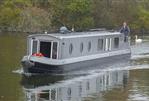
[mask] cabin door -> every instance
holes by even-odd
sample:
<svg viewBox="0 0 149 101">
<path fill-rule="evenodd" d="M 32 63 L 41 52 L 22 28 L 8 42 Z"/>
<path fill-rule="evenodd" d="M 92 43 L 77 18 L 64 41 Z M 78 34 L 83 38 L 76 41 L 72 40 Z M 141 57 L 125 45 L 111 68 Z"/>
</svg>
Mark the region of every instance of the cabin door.
<svg viewBox="0 0 149 101">
<path fill-rule="evenodd" d="M 51 42 L 40 41 L 40 53 L 41 53 L 45 56 L 43 57 L 47 57 L 53 59 L 57 59 L 58 57 L 58 42 L 49 41 Z"/>
<path fill-rule="evenodd" d="M 51 58 L 51 49 L 52 45 L 51 42 L 41 41 L 40 42 L 40 54 L 41 52 L 44 56 L 45 57 Z"/>
</svg>

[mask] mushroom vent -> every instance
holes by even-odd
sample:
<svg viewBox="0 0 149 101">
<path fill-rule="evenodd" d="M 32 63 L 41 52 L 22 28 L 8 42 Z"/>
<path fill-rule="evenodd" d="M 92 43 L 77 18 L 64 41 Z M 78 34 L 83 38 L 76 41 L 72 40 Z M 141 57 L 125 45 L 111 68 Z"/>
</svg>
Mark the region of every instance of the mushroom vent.
<svg viewBox="0 0 149 101">
<path fill-rule="evenodd" d="M 65 34 L 69 33 L 69 29 L 68 31 L 67 27 L 63 26 L 60 28 L 60 32 L 61 34 Z"/>
</svg>

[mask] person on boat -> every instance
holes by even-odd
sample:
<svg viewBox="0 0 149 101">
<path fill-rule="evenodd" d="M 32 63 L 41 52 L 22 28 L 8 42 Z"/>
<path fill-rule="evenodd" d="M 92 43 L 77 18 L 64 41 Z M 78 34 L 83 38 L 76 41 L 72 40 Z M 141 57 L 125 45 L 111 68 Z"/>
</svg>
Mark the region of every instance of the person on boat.
<svg viewBox="0 0 149 101">
<path fill-rule="evenodd" d="M 127 41 L 128 40 L 129 32 L 130 34 L 130 29 L 126 22 L 124 22 L 123 25 L 120 30 L 120 33 L 123 33 L 125 37 L 124 41 Z"/>
</svg>

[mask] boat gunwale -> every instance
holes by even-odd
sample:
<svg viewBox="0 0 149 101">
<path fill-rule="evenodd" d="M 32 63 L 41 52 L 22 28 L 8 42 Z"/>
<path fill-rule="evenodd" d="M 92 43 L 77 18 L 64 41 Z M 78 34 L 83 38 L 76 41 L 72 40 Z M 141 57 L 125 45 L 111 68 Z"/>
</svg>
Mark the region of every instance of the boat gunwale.
<svg viewBox="0 0 149 101">
<path fill-rule="evenodd" d="M 60 65 L 64 65 L 74 63 L 85 61 L 89 60 L 104 58 L 112 56 L 115 56 L 127 54 L 131 54 L 131 53 L 130 49 L 125 49 L 121 50 L 113 51 L 109 52 L 96 54 L 84 56 L 76 57 L 64 59 L 51 59 L 44 57 L 27 56 L 24 56 L 22 60 L 23 61 L 27 61 L 27 60 L 35 62 L 42 63 L 50 65 L 56 65 L 54 66 Z M 29 59 L 27 58 L 30 57 Z"/>
</svg>

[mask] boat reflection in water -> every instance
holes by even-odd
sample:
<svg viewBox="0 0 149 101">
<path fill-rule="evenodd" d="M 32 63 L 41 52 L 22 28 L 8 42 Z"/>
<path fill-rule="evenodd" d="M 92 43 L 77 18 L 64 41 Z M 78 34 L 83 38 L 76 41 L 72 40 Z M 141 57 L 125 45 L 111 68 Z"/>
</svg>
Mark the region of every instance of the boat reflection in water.
<svg viewBox="0 0 149 101">
<path fill-rule="evenodd" d="M 37 79 L 36 77 L 31 78 L 24 78 L 22 79 L 22 83 L 25 94 L 27 101 L 82 101 L 90 98 L 94 96 L 98 96 L 102 95 L 102 92 L 112 90 L 112 88 L 121 87 L 125 86 L 127 83 L 127 82 L 129 75 L 129 71 L 106 71 L 99 73 L 95 73 L 91 75 L 82 76 L 70 79 L 64 80 L 65 77 L 53 77 L 46 78 L 42 77 Z M 40 83 L 38 84 L 32 83 L 30 80 L 34 81 L 32 80 L 35 79 L 36 79 L 36 83 Z M 59 80 L 56 83 L 56 78 Z M 52 83 L 50 82 L 51 80 L 52 82 Z M 28 79 L 28 84 L 27 82 Z M 102 96 L 101 99 L 102 101 Z M 49 84 L 48 82 L 49 80 Z M 42 83 L 43 82 L 45 83 Z"/>
</svg>

